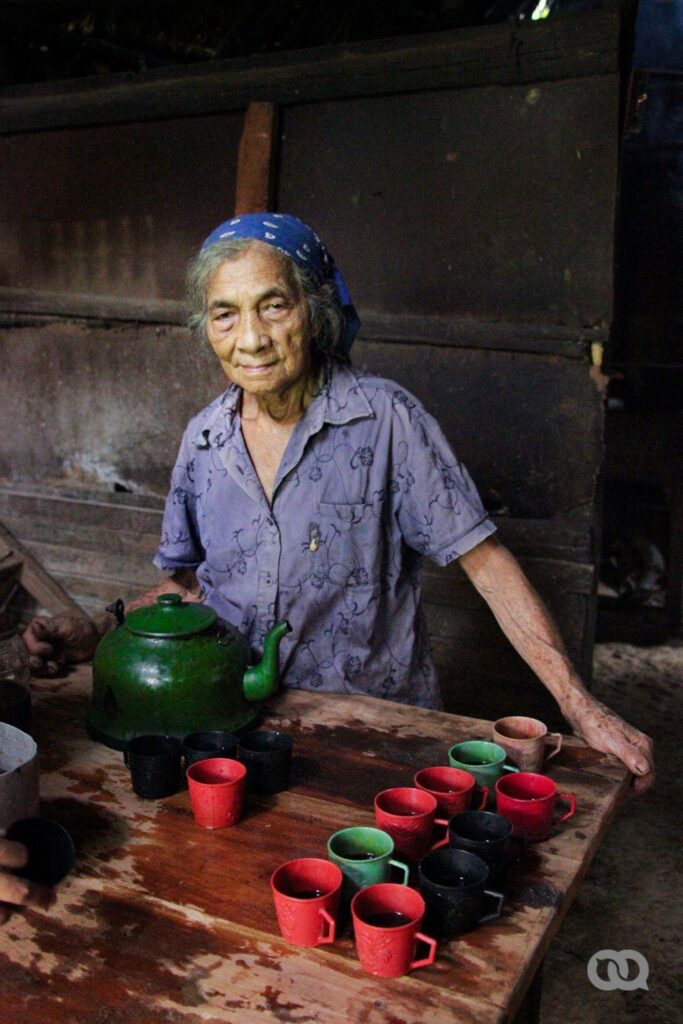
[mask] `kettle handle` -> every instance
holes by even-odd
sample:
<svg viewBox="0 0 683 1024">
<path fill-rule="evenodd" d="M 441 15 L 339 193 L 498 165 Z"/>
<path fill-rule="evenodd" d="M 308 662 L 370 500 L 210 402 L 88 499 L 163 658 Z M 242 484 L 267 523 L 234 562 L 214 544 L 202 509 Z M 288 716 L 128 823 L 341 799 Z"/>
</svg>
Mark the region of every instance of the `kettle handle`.
<svg viewBox="0 0 683 1024">
<path fill-rule="evenodd" d="M 123 600 L 120 598 L 106 606 L 105 610 L 113 614 L 116 618 L 117 622 L 117 626 L 123 625 L 125 620 L 125 606 Z"/>
</svg>

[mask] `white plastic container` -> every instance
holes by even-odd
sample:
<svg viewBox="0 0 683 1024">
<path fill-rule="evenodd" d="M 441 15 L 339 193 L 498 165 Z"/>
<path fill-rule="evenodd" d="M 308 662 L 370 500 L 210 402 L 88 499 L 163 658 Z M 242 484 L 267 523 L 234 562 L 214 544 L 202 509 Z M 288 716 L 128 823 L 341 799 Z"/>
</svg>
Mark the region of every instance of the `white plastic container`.
<svg viewBox="0 0 683 1024">
<path fill-rule="evenodd" d="M 17 728 L 0 722 L 0 829 L 6 830 L 16 821 L 39 814 L 39 769 L 37 745 L 31 736 Z"/>
</svg>

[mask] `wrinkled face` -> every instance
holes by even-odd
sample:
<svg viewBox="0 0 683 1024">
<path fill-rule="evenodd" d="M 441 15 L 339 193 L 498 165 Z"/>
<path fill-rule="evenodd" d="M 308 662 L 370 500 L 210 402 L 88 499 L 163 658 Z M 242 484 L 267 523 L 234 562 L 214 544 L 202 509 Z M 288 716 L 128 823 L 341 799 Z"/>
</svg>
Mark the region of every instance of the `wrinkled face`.
<svg viewBox="0 0 683 1024">
<path fill-rule="evenodd" d="M 229 380 L 254 395 L 284 394 L 295 384 L 305 379 L 311 370 L 311 337 L 309 308 L 305 297 L 290 278 L 285 260 L 278 251 L 264 244 L 254 244 L 236 259 L 223 262 L 211 277 L 207 291 L 207 336 Z"/>
</svg>

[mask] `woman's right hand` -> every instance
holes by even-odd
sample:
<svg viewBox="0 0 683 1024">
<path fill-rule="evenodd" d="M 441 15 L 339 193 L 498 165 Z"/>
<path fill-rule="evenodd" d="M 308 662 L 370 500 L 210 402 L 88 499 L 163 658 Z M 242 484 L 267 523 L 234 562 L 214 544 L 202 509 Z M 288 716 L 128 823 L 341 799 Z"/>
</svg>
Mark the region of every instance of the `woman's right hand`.
<svg viewBox="0 0 683 1024">
<path fill-rule="evenodd" d="M 65 665 L 91 660 L 100 639 L 106 630 L 92 620 L 69 613 L 63 613 L 54 617 L 40 616 L 33 619 L 21 637 L 29 655 L 31 670 L 34 675 L 43 676 L 55 676 Z"/>
</svg>

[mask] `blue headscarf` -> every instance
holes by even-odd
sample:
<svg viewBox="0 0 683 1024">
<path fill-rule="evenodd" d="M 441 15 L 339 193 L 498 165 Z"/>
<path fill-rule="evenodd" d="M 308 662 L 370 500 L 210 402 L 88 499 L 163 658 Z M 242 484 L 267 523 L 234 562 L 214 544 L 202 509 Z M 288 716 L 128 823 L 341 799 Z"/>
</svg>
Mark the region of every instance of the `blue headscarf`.
<svg viewBox="0 0 683 1024">
<path fill-rule="evenodd" d="M 343 277 L 326 247 L 314 231 L 293 215 L 276 213 L 252 213 L 238 215 L 215 228 L 202 244 L 200 252 L 218 242 L 235 238 L 252 238 L 270 245 L 289 256 L 296 265 L 311 276 L 318 286 L 330 280 L 335 286 L 336 296 L 344 315 L 341 346 L 345 353 L 349 352 L 360 326 L 360 321 Z"/>
</svg>

